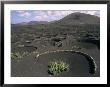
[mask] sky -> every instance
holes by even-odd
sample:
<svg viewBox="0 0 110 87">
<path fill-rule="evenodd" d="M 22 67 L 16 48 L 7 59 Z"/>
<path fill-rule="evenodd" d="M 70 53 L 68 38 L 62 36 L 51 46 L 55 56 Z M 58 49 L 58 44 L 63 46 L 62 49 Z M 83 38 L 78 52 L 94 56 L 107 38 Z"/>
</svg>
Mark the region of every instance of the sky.
<svg viewBox="0 0 110 87">
<path fill-rule="evenodd" d="M 82 11 L 81 9 L 81 11 L 77 11 L 73 10 L 72 12 L 72 10 L 64 11 L 57 11 L 53 10 L 55 11 L 51 10 L 53 11 L 43 10 L 45 11 L 41 10 L 12 10 L 11 13 L 11 23 L 14 24 L 23 22 L 36 21 L 48 21 L 48 22 L 61 19 L 66 16 L 72 13 L 78 12 L 83 13 L 94 15 L 100 17 L 100 11 L 96 11 L 94 10 L 90 11 L 86 10 Z"/>
</svg>

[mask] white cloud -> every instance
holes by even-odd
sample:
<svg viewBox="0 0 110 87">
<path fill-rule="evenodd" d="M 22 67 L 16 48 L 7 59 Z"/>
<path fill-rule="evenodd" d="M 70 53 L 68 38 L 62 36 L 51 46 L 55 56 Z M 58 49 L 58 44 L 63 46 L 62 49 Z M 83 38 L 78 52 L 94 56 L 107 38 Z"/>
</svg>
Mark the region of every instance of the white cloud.
<svg viewBox="0 0 110 87">
<path fill-rule="evenodd" d="M 45 15 L 45 11 L 38 10 L 40 11 L 34 11 L 35 14 L 41 16 Z"/>
<path fill-rule="evenodd" d="M 31 14 L 29 12 L 25 12 L 23 13 L 22 13 L 18 16 L 25 17 L 29 17 Z"/>
<path fill-rule="evenodd" d="M 47 12 L 49 16 L 51 16 L 60 17 L 65 16 L 71 13 L 71 11 L 49 11 Z"/>
<path fill-rule="evenodd" d="M 21 17 L 25 17 L 26 18 L 32 15 L 30 14 L 32 13 L 27 12 L 29 11 L 24 11 L 20 10 L 22 11 L 15 11 L 19 13 L 17 14 Z"/>
<path fill-rule="evenodd" d="M 93 14 L 97 11 L 88 11 L 87 14 L 95 15 Z"/>
<path fill-rule="evenodd" d="M 15 12 L 21 13 L 26 12 L 22 10 L 18 10 L 18 11 Z"/>
<path fill-rule="evenodd" d="M 48 21 L 48 16 L 46 15 L 41 15 L 43 16 L 39 15 L 37 17 L 36 15 L 34 19 L 40 21 Z"/>
<path fill-rule="evenodd" d="M 100 11 L 98 11 L 93 14 L 97 16 L 100 17 Z"/>
<path fill-rule="evenodd" d="M 45 21 L 57 20 L 62 18 L 70 13 L 69 11 L 34 11 L 35 15 L 36 14 L 35 18 L 36 20 Z"/>
</svg>

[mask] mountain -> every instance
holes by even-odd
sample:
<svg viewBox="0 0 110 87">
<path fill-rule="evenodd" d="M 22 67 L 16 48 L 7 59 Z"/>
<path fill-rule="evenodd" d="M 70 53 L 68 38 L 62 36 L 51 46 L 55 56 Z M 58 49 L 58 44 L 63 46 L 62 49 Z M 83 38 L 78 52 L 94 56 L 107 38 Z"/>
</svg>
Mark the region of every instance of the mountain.
<svg viewBox="0 0 110 87">
<path fill-rule="evenodd" d="M 31 21 L 27 23 L 29 24 L 27 25 L 31 25 L 40 24 L 48 24 L 48 21 Z"/>
<path fill-rule="evenodd" d="M 31 25 L 44 24 L 48 24 L 50 22 L 46 21 L 30 21 L 28 22 L 23 22 L 15 24 L 13 25 Z"/>
<path fill-rule="evenodd" d="M 77 13 L 74 13 L 70 14 L 63 18 L 55 22 L 56 24 L 67 25 L 73 25 L 86 24 L 99 24 L 100 22 L 100 18 L 96 16 L 88 14 L 76 12 Z"/>
<path fill-rule="evenodd" d="M 16 25 L 27 25 L 27 22 L 23 22 L 15 24 Z"/>
</svg>

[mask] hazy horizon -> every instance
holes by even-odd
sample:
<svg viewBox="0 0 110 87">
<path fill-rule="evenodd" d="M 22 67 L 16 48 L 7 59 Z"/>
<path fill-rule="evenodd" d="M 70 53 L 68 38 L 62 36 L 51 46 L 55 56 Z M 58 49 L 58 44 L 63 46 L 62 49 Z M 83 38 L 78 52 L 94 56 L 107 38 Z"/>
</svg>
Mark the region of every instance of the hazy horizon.
<svg viewBox="0 0 110 87">
<path fill-rule="evenodd" d="M 64 10 L 58 11 L 54 10 L 56 11 L 51 10 L 53 11 L 47 11 L 49 10 L 45 11 L 47 10 L 44 11 L 40 10 L 42 11 L 38 10 L 12 10 L 11 13 L 11 24 L 15 24 L 24 22 L 37 21 L 48 21 L 49 22 L 62 19 L 64 17 L 72 13 L 78 12 L 92 15 L 100 17 L 100 11 L 96 11 L 94 10 L 90 11 L 86 10 L 83 11 L 83 10 L 78 11 L 74 10 L 68 10 L 62 11 Z"/>
</svg>

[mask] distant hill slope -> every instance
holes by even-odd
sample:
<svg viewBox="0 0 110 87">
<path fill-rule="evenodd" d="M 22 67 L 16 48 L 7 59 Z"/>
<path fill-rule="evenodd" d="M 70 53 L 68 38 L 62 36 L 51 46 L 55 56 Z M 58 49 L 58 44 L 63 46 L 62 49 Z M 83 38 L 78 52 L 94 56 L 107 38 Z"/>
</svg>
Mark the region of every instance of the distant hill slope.
<svg viewBox="0 0 110 87">
<path fill-rule="evenodd" d="M 48 24 L 48 21 L 31 21 L 27 23 L 30 25 L 41 24 Z"/>
<path fill-rule="evenodd" d="M 57 21 L 56 24 L 67 25 L 73 25 L 86 24 L 99 24 L 100 22 L 100 18 L 96 16 L 88 14 L 76 12 L 77 13 L 73 13 L 68 15 L 60 20 Z"/>
<path fill-rule="evenodd" d="M 44 24 L 48 24 L 48 21 L 30 21 L 28 22 L 23 22 L 15 24 L 12 25 L 31 25 Z"/>
</svg>

